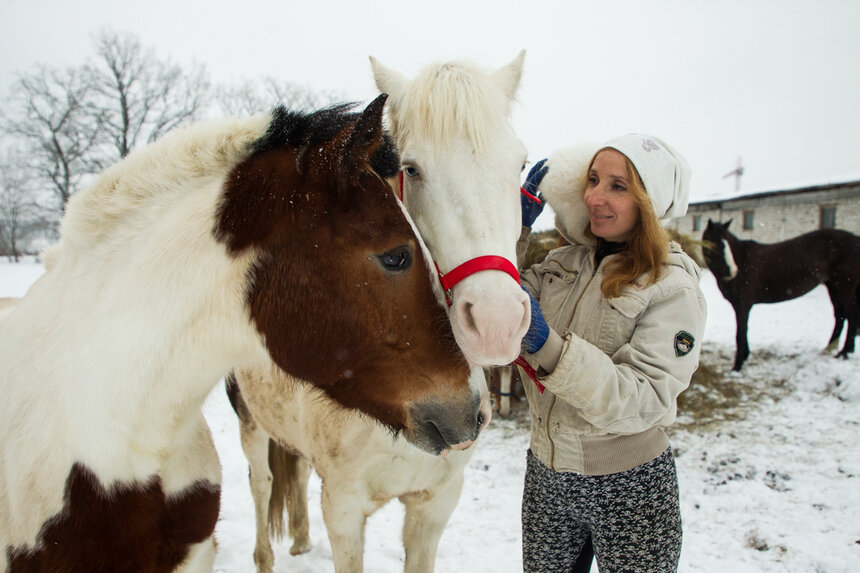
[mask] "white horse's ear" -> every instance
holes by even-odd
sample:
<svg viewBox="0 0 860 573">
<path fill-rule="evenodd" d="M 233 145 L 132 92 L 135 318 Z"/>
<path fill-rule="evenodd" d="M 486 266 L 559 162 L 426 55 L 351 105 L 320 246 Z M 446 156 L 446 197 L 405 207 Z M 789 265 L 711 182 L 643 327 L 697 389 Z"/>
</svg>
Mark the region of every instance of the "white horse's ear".
<svg viewBox="0 0 860 573">
<path fill-rule="evenodd" d="M 514 98 L 522 76 L 523 65 L 526 51 L 524 48 L 513 61 L 492 73 L 493 80 L 496 84 L 507 96 L 510 101 Z"/>
<path fill-rule="evenodd" d="M 398 72 L 381 64 L 375 57 L 371 56 L 369 57 L 376 85 L 380 92 L 388 94 L 396 99 L 396 96 L 402 93 L 408 83 L 407 78 Z"/>
</svg>

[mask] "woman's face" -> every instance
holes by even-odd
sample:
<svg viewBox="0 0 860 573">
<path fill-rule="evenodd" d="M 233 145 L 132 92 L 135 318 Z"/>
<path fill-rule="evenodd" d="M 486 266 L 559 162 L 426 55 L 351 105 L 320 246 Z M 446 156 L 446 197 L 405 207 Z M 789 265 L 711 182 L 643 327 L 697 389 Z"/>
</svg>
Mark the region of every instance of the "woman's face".
<svg viewBox="0 0 860 573">
<path fill-rule="evenodd" d="M 639 220 L 639 210 L 633 197 L 625 157 L 622 153 L 613 149 L 605 149 L 598 153 L 589 172 L 584 198 L 588 211 L 591 231 L 595 236 L 611 242 L 624 242 L 630 237 Z"/>
</svg>

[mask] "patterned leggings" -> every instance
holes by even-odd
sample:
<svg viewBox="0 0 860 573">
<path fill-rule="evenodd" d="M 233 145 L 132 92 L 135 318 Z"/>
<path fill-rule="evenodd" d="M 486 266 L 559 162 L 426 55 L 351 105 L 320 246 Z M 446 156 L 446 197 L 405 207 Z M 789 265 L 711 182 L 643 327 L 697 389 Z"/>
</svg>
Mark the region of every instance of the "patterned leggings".
<svg viewBox="0 0 860 573">
<path fill-rule="evenodd" d="M 590 476 L 566 472 L 556 472 L 548 468 L 529 451 L 522 506 L 523 550 L 523 570 L 528 573 L 569 573 L 587 539 L 591 536 L 600 573 L 641 572 L 656 573 L 677 571 L 682 533 L 676 469 L 670 448 L 658 457 L 628 471 L 602 476 Z"/>
</svg>

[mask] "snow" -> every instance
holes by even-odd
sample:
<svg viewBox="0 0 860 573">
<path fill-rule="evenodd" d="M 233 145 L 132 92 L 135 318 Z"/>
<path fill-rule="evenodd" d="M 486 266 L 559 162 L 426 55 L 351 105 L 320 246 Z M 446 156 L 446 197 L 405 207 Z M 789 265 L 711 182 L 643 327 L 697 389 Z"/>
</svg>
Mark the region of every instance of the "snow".
<svg viewBox="0 0 860 573">
<path fill-rule="evenodd" d="M 844 572 L 860 570 L 860 416 L 860 353 L 845 361 L 820 354 L 833 326 L 832 309 L 823 286 L 794 301 L 752 307 L 749 333 L 752 355 L 739 376 L 730 372 L 734 350 L 734 317 L 730 306 L 721 296 L 711 275 L 706 272 L 701 283 L 710 307 L 701 361 L 718 371 L 717 391 L 736 392 L 739 397 L 713 416 L 728 420 L 707 424 L 685 411 L 670 432 L 679 472 L 684 533 L 680 572 Z M 523 404 L 519 404 L 514 419 L 495 419 L 482 436 L 467 471 L 463 495 L 440 542 L 436 572 L 521 572 L 520 523 L 519 509 L 528 437 Z M 239 441 L 238 425 L 219 382 L 204 406 L 224 469 L 222 509 L 216 532 L 219 545 L 216 572 L 253 572 L 254 518 L 245 462 Z M 395 501 L 368 519 L 364 568 L 369 572 L 401 572 L 403 555 L 400 543 L 403 511 Z M 292 558 L 288 540 L 275 545 L 275 571 L 305 573 L 332 571 L 331 552 L 319 507 L 320 483 L 315 475 L 310 484 L 311 535 L 314 546 L 310 553 Z M 31 260 L 16 265 L 0 261 L 0 296 L 21 296 L 43 271 L 39 263 Z"/>
</svg>

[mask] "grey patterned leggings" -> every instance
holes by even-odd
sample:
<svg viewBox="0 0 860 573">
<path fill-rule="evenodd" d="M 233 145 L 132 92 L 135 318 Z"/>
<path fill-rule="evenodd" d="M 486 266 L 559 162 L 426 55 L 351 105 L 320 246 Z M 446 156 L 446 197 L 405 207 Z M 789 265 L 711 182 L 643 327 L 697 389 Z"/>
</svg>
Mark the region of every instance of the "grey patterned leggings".
<svg viewBox="0 0 860 573">
<path fill-rule="evenodd" d="M 602 476 L 589 476 L 566 472 L 556 472 L 548 468 L 529 451 L 522 506 L 523 550 L 523 570 L 528 573 L 569 573 L 587 539 L 591 536 L 600 573 L 640 572 L 657 573 L 677 571 L 682 535 L 676 468 L 670 448 L 658 457 L 628 471 Z"/>
</svg>

